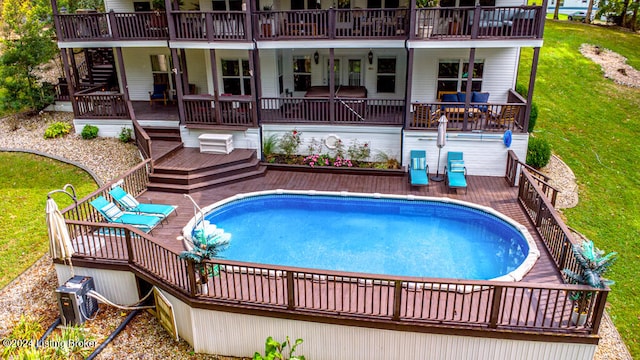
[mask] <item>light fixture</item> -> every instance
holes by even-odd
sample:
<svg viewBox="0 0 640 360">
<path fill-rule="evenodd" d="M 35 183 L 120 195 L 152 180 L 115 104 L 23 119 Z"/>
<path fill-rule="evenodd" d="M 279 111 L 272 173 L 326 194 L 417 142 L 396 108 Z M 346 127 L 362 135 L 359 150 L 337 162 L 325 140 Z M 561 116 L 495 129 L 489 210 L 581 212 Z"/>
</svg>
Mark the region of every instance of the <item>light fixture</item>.
<svg viewBox="0 0 640 360">
<path fill-rule="evenodd" d="M 313 56 L 315 64 L 318 64 L 319 62 L 319 55 L 318 51 L 315 51 L 314 56 Z"/>
<path fill-rule="evenodd" d="M 368 61 L 371 66 L 373 63 L 373 54 L 371 50 L 370 50 L 368 54 Z"/>
</svg>

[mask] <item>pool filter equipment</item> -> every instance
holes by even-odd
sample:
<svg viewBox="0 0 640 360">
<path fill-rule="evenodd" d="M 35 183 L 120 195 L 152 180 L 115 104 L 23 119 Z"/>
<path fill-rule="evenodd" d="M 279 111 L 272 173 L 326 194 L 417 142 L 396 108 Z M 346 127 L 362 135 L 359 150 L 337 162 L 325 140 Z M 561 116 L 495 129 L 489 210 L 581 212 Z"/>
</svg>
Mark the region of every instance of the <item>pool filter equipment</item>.
<svg viewBox="0 0 640 360">
<path fill-rule="evenodd" d="M 76 325 L 84 323 L 88 319 L 98 310 L 98 303 L 95 298 L 88 296 L 89 291 L 95 290 L 94 281 L 92 277 L 84 276 L 74 276 L 61 286 L 55 290 L 57 296 L 60 315 L 63 325 Z"/>
</svg>

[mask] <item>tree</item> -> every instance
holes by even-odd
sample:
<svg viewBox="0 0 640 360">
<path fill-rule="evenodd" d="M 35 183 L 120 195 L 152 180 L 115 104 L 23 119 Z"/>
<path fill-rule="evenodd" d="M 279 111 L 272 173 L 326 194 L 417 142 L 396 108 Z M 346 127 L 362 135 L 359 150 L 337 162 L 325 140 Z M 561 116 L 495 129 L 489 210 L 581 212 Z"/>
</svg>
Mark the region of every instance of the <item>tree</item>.
<svg viewBox="0 0 640 360">
<path fill-rule="evenodd" d="M 41 83 L 36 73 L 39 66 L 51 60 L 56 52 L 56 46 L 53 40 L 53 28 L 51 22 L 51 11 L 46 0 L 5 0 L 2 8 L 3 27 L 2 54 L 0 58 L 0 112 L 18 112 L 28 110 L 40 110 L 54 99 L 51 87 Z"/>
</svg>

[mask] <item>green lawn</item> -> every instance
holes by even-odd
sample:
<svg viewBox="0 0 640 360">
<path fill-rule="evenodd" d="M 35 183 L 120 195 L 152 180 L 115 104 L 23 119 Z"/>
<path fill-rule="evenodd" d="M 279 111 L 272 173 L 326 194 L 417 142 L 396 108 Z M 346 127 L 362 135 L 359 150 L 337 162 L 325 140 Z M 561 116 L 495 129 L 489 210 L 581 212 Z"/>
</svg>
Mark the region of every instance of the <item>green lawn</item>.
<svg viewBox="0 0 640 360">
<path fill-rule="evenodd" d="M 60 189 L 67 183 L 73 184 L 78 193 L 78 197 L 82 197 L 97 189 L 97 185 L 91 177 L 85 172 L 76 167 L 43 157 L 29 154 L 0 152 L 0 210 L 0 289 L 26 269 L 48 251 L 48 236 L 46 224 L 45 209 L 47 194 L 50 190 Z M 54 198 L 61 209 L 71 204 L 70 198 L 63 194 L 55 194 Z"/>
<path fill-rule="evenodd" d="M 580 200 L 577 207 L 563 211 L 567 218 L 568 225 L 578 230 L 594 241 L 602 250 L 620 252 L 619 260 L 608 275 L 616 282 L 608 299 L 610 303 L 609 311 L 634 358 L 640 358 L 640 289 L 640 205 L 640 147 L 636 142 L 640 137 L 640 90 L 617 85 L 603 77 L 600 67 L 581 55 L 578 49 L 582 43 L 588 43 L 612 50 L 628 58 L 628 63 L 636 69 L 640 69 L 640 35 L 572 22 L 547 20 L 537 76 L 534 98 L 539 107 L 539 116 L 534 136 L 546 138 L 552 145 L 554 153 L 560 156 L 574 171 L 579 182 Z M 527 84 L 533 50 L 527 49 L 522 55 L 519 83 Z"/>
</svg>

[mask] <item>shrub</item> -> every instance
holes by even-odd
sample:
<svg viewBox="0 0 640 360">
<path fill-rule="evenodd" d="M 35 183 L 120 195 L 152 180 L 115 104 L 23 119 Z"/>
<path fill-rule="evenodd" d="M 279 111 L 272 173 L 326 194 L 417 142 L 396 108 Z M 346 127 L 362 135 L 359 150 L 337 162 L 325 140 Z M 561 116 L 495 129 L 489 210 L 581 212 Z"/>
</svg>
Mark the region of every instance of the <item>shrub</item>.
<svg viewBox="0 0 640 360">
<path fill-rule="evenodd" d="M 354 140 L 352 144 L 348 147 L 347 153 L 350 159 L 358 162 L 362 162 L 369 158 L 371 152 L 370 148 L 369 143 L 366 142 L 360 145 L 357 140 Z"/>
<path fill-rule="evenodd" d="M 517 93 L 526 98 L 528 94 L 528 89 L 525 85 L 518 83 L 517 83 L 515 89 Z"/>
<path fill-rule="evenodd" d="M 265 158 L 268 162 L 272 162 L 275 160 L 274 158 L 277 148 L 277 136 L 274 134 L 271 135 L 263 139 L 263 142 L 262 147 Z"/>
<path fill-rule="evenodd" d="M 64 122 L 53 122 L 45 131 L 44 138 L 47 139 L 59 137 L 69 134 L 72 128 L 71 124 Z"/>
<path fill-rule="evenodd" d="M 528 133 L 532 133 L 536 124 L 537 119 L 538 115 L 538 108 L 536 103 L 532 102 L 531 104 L 531 108 L 528 126 Z"/>
<path fill-rule="evenodd" d="M 128 143 L 128 142 L 132 141 L 132 129 L 127 127 L 123 127 L 119 135 L 119 140 L 124 143 Z"/>
<path fill-rule="evenodd" d="M 279 146 L 287 157 L 289 157 L 296 154 L 300 145 L 301 141 L 300 135 L 302 134 L 295 129 L 282 135 L 278 142 Z"/>
<path fill-rule="evenodd" d="M 99 128 L 95 126 L 88 124 L 86 125 L 85 125 L 81 133 L 82 138 L 86 140 L 93 139 L 97 137 L 98 136 Z"/>
<path fill-rule="evenodd" d="M 530 137 L 528 145 L 527 155 L 525 163 L 537 169 L 540 169 L 548 164 L 551 156 L 551 147 L 548 141 L 545 139 L 533 137 Z"/>
</svg>

